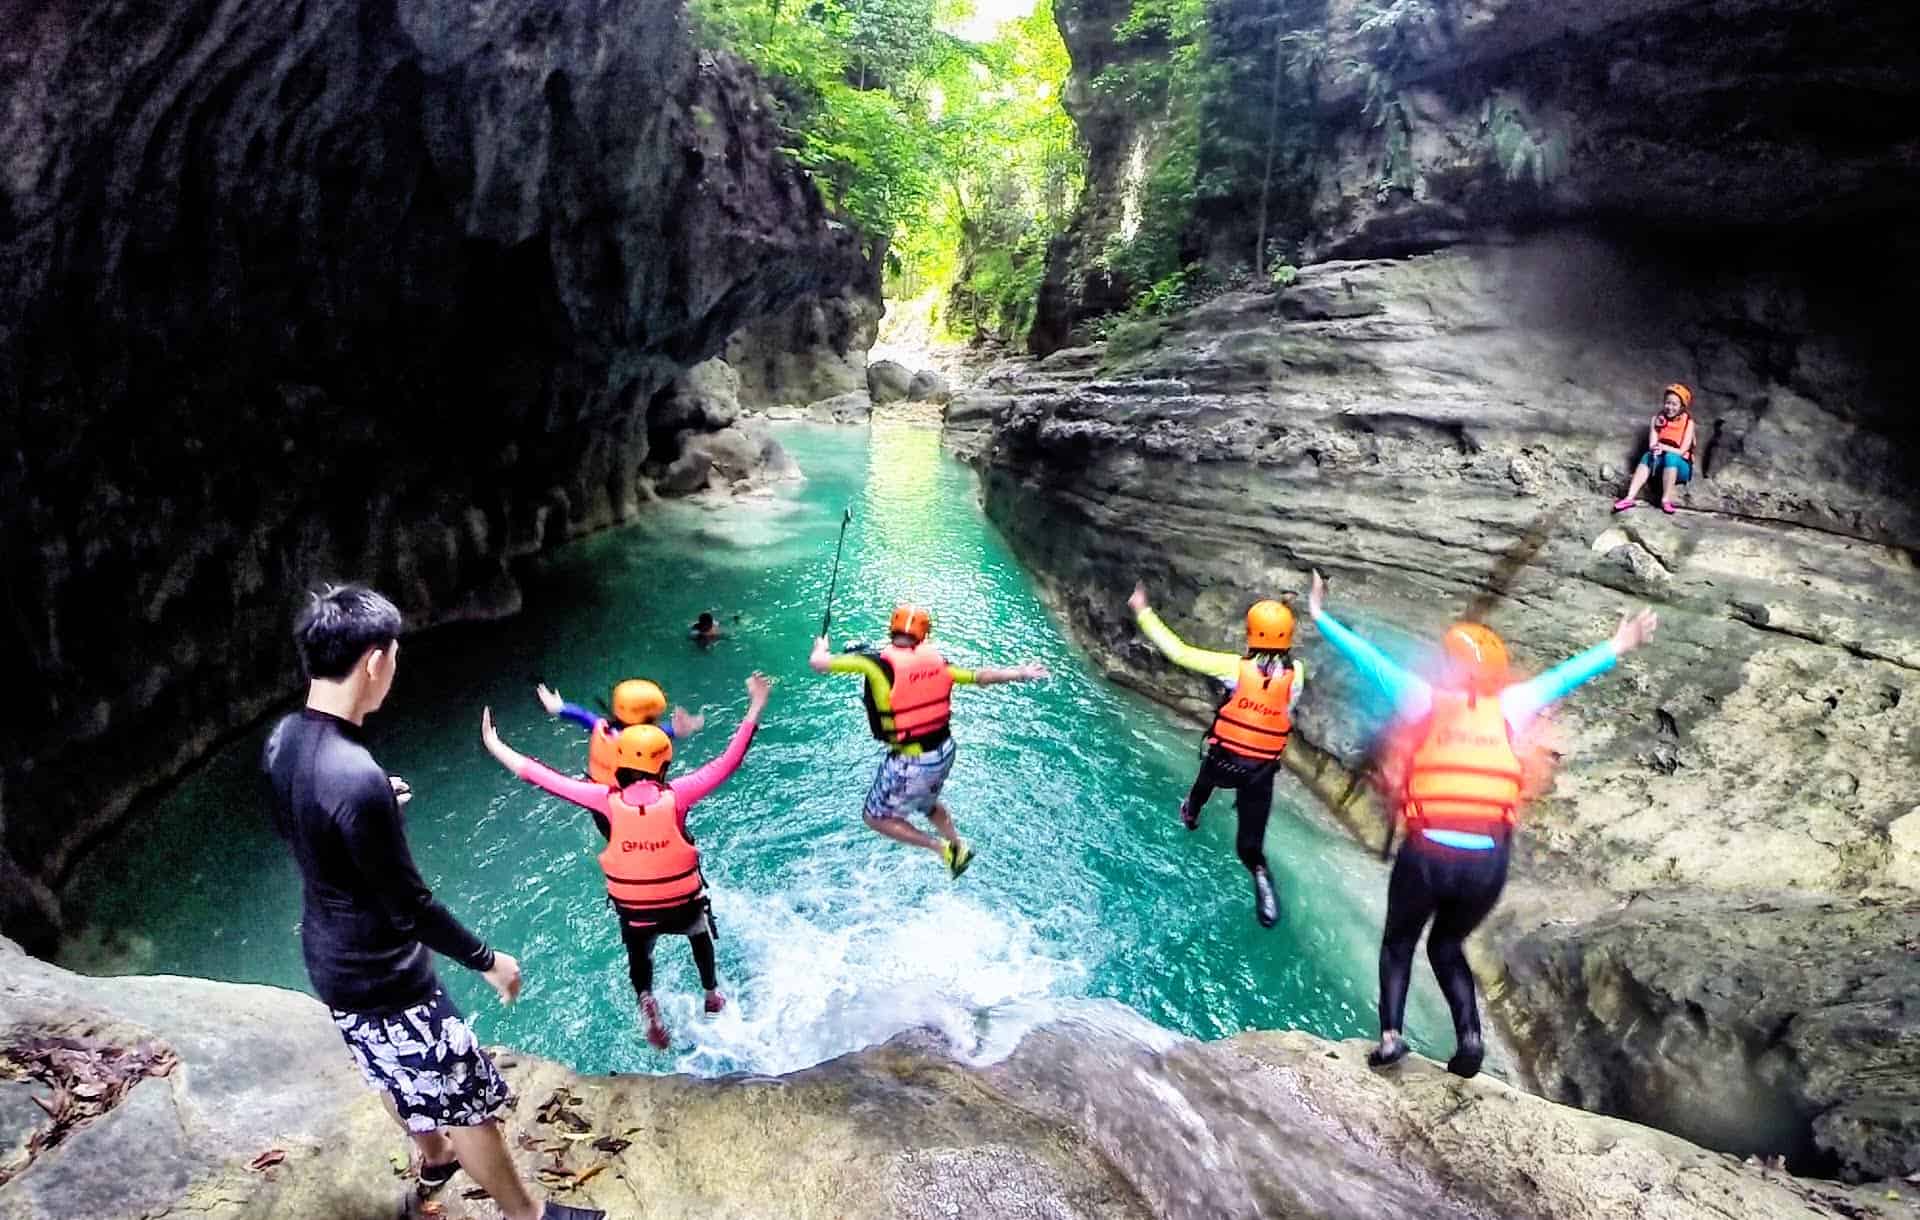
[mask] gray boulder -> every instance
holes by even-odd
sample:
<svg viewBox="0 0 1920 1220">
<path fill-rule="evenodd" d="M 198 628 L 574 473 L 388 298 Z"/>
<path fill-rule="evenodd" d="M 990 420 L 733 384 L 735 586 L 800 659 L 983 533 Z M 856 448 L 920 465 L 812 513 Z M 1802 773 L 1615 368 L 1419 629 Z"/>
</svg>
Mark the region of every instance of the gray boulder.
<svg viewBox="0 0 1920 1220">
<path fill-rule="evenodd" d="M 914 375 L 909 385 L 907 394 L 908 400 L 916 402 L 932 402 L 944 404 L 950 399 L 952 391 L 950 383 L 944 375 L 932 370 L 922 370 Z"/>
<path fill-rule="evenodd" d="M 869 364 L 867 370 L 867 384 L 868 392 L 874 405 L 886 405 L 907 399 L 914 380 L 914 372 L 893 361 L 881 360 Z"/>
</svg>

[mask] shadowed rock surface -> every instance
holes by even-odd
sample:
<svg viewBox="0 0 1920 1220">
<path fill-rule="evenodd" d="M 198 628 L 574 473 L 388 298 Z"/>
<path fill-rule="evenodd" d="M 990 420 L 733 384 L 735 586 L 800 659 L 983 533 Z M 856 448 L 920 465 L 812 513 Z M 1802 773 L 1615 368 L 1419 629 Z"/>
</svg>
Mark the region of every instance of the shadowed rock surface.
<svg viewBox="0 0 1920 1220">
<path fill-rule="evenodd" d="M 910 1035 L 783 1078 L 580 1077 L 556 1065 L 498 1052 L 519 1100 L 507 1126 L 520 1166 L 569 1201 L 654 1217 L 980 1217 L 986 1220 L 1196 1220 L 1226 1216 L 1326 1220 L 1534 1217 L 1538 1220 L 1913 1217 L 1911 1204 L 1764 1171 L 1641 1127 L 1564 1108 L 1489 1081 L 1462 1082 L 1417 1059 L 1389 1077 L 1367 1071 L 1360 1044 L 1330 1044 L 1302 1034 L 1253 1034 L 1210 1045 L 1167 1038 L 1152 1048 L 1099 1025 L 1058 1024 L 1029 1035 L 1007 1060 L 981 1069 L 953 1060 L 933 1035 Z M 172 1075 L 138 1083 L 122 1104 L 38 1158 L 0 1188 L 0 1212 L 27 1220 L 144 1215 L 386 1220 L 412 1186 L 391 1164 L 407 1142 L 361 1081 L 323 1009 L 312 999 L 276 989 L 175 978 L 86 979 L 27 958 L 0 941 L 0 1048 L 47 1031 L 83 1032 L 99 1041 L 160 1039 L 181 1057 Z M 449 1220 L 493 1215 L 491 1205 L 462 1198 L 471 1181 L 460 1175 L 440 1196 Z M 270 1148 L 286 1159 L 262 1174 L 244 1166 Z M 0 1130 L 17 1107 L 0 1092 Z"/>
<path fill-rule="evenodd" d="M 1 714 L 10 748 L 0 766 L 0 923 L 44 949 L 59 926 L 55 889 L 82 848 L 128 805 L 286 692 L 297 673 L 286 632 L 300 589 L 319 579 L 365 578 L 396 597 L 413 625 L 515 610 L 512 558 L 640 512 L 655 474 L 682 460 L 683 432 L 649 420 L 656 394 L 746 324 L 810 294 L 833 294 L 866 274 L 850 232 L 828 221 L 814 187 L 778 156 L 779 131 L 746 68 L 693 47 L 675 0 L 451 7 L 403 0 L 257 0 L 51 5 L 5 0 L 0 9 L 0 523 L 12 610 L 0 620 L 0 672 L 17 693 Z M 679 470 L 675 485 L 706 486 L 705 471 Z"/>
</svg>

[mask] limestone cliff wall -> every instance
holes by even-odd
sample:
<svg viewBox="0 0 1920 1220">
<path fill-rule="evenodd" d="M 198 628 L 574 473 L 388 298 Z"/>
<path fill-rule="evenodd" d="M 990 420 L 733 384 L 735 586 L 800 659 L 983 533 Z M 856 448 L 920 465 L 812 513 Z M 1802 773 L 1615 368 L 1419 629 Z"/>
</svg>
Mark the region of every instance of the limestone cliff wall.
<svg viewBox="0 0 1920 1220">
<path fill-rule="evenodd" d="M 367 578 L 396 595 L 414 625 L 514 608 L 513 557 L 636 514 L 649 493 L 643 466 L 679 457 L 648 416 L 658 391 L 748 323 L 811 293 L 833 294 L 864 272 L 850 234 L 829 222 L 813 187 L 777 155 L 778 129 L 742 65 L 693 48 L 677 0 L 454 6 L 405 0 L 197 0 L 69 5 L 6 0 L 0 4 L 0 528 L 7 611 L 0 621 L 5 757 L 0 764 L 0 924 L 44 944 L 59 920 L 52 892 L 79 850 L 147 786 L 161 781 L 288 690 L 295 674 L 285 630 L 302 588 L 321 578 Z"/>
<path fill-rule="evenodd" d="M 1185 257 L 1244 267 L 1254 244 L 1264 180 L 1271 205 L 1267 236 L 1299 261 L 1395 255 L 1434 249 L 1488 230 L 1602 220 L 1641 233 L 1728 235 L 1793 260 L 1859 224 L 1878 235 L 1920 199 L 1920 138 L 1908 116 L 1920 108 L 1920 17 L 1911 6 L 1855 0 L 1744 0 L 1707 6 L 1692 0 L 1580 0 L 1552 5 L 1506 0 L 1210 0 L 1208 55 L 1225 84 L 1212 102 Z M 1121 306 L 1144 285 L 1115 284 L 1100 257 L 1164 150 L 1156 135 L 1168 116 L 1125 90 L 1095 88 L 1102 74 L 1168 48 L 1115 38 L 1131 7 L 1111 0 L 1075 0 L 1055 7 L 1074 66 L 1066 97 L 1088 148 L 1087 191 L 1069 233 L 1056 245 L 1032 340 L 1039 355 L 1070 343 L 1081 321 Z M 1278 102 L 1262 102 L 1278 79 Z"/>
</svg>

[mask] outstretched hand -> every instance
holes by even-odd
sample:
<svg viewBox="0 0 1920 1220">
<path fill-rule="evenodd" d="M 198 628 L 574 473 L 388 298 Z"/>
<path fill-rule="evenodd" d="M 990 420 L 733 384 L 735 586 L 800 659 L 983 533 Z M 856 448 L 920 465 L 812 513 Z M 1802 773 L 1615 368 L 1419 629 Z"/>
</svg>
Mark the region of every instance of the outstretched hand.
<svg viewBox="0 0 1920 1220">
<path fill-rule="evenodd" d="M 483 743 L 490 751 L 503 744 L 495 728 L 491 715 L 490 706 L 483 706 L 481 729 L 481 735 Z"/>
<path fill-rule="evenodd" d="M 1638 611 L 1624 614 L 1612 638 L 1615 655 L 1623 655 L 1644 644 L 1653 636 L 1657 627 L 1657 617 L 1652 609 L 1644 607 Z"/>
<path fill-rule="evenodd" d="M 672 710 L 670 721 L 674 734 L 678 738 L 684 738 L 698 732 L 704 726 L 705 718 L 703 714 L 690 713 L 683 708 L 677 706 Z"/>
<path fill-rule="evenodd" d="M 404 806 L 410 801 L 412 796 L 410 784 L 403 778 L 396 775 L 388 776 L 390 785 L 394 793 L 397 805 Z"/>
<path fill-rule="evenodd" d="M 1043 680 L 1050 677 L 1049 670 L 1042 664 L 1030 662 L 1017 667 L 1014 672 L 1018 680 Z"/>
<path fill-rule="evenodd" d="M 536 688 L 536 694 L 544 709 L 549 716 L 555 716 L 560 715 L 564 702 L 559 692 L 543 684 L 539 684 Z"/>
<path fill-rule="evenodd" d="M 755 672 L 746 679 L 745 685 L 750 697 L 749 715 L 756 717 L 766 704 L 772 684 L 770 679 L 763 674 Z"/>
<path fill-rule="evenodd" d="M 1130 609 L 1137 614 L 1147 609 L 1149 605 L 1147 593 L 1143 582 L 1137 582 L 1132 593 L 1128 599 L 1127 604 Z"/>
<path fill-rule="evenodd" d="M 1323 611 L 1326 592 L 1326 583 L 1320 572 L 1316 568 L 1312 573 L 1309 597 L 1309 603 L 1310 613 L 1317 618 Z"/>
</svg>

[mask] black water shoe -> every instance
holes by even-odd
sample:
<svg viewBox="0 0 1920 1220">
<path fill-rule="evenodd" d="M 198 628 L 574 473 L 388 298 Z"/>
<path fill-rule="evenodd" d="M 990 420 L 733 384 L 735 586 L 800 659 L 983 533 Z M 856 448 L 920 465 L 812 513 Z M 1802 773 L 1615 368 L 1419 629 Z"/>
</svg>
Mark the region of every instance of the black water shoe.
<svg viewBox="0 0 1920 1220">
<path fill-rule="evenodd" d="M 606 1214 L 603 1210 L 576 1207 L 560 1203 L 550 1199 L 545 1202 L 541 1220 L 604 1220 Z"/>
<path fill-rule="evenodd" d="M 1458 1040 L 1456 1052 L 1447 1063 L 1447 1071 L 1463 1078 L 1472 1078 L 1480 1072 L 1484 1057 L 1484 1047 L 1482 1037 L 1478 1031 L 1472 1031 Z"/>
<path fill-rule="evenodd" d="M 1263 928 L 1272 928 L 1278 921 L 1279 915 L 1275 890 L 1268 871 L 1265 867 L 1252 870 L 1255 899 L 1256 918 Z"/>
<path fill-rule="evenodd" d="M 1196 831 L 1199 826 L 1199 812 L 1191 806 L 1191 801 L 1183 798 L 1179 810 L 1179 817 L 1182 824 L 1188 831 Z"/>
<path fill-rule="evenodd" d="M 1369 1067 L 1382 1068 L 1390 1067 L 1400 1062 L 1409 1053 L 1409 1048 L 1403 1037 L 1397 1034 L 1384 1034 L 1378 1046 L 1368 1053 L 1367 1060 Z"/>
</svg>

